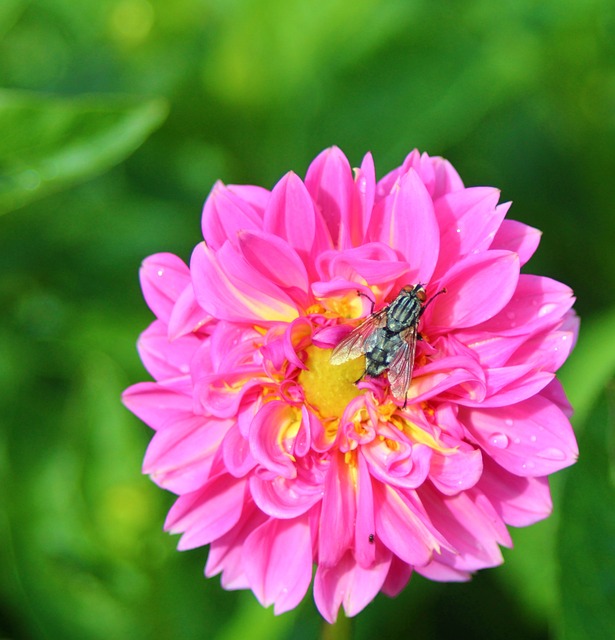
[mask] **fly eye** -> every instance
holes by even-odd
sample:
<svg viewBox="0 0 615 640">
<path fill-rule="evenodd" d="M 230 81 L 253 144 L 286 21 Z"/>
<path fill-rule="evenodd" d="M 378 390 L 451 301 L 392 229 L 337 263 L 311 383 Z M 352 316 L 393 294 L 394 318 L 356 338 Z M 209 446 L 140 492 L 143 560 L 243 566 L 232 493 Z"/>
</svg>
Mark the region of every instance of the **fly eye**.
<svg viewBox="0 0 615 640">
<path fill-rule="evenodd" d="M 416 289 L 415 294 L 417 298 L 420 302 L 425 302 L 426 298 L 426 293 L 425 288 L 421 287 Z"/>
</svg>

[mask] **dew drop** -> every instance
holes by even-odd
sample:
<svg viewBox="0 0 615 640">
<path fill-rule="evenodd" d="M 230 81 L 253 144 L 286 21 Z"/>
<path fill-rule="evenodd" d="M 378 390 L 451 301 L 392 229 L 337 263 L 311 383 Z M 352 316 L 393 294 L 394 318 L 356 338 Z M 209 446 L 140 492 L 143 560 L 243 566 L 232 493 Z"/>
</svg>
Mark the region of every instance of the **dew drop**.
<svg viewBox="0 0 615 640">
<path fill-rule="evenodd" d="M 457 233 L 461 233 L 461 229 L 459 228 L 457 228 L 456 231 Z"/>
<path fill-rule="evenodd" d="M 161 277 L 164 275 L 164 271 L 162 268 L 158 270 L 157 273 L 158 276 Z"/>
<path fill-rule="evenodd" d="M 514 444 L 520 444 L 521 441 L 520 438 L 517 437 L 513 439 Z"/>
<path fill-rule="evenodd" d="M 511 427 L 514 425 L 513 420 L 511 418 L 507 418 L 505 421 L 506 426 Z"/>
<path fill-rule="evenodd" d="M 534 462 L 530 461 L 528 461 L 521 466 L 523 467 L 521 468 L 530 470 L 534 468 L 535 466 Z"/>
<path fill-rule="evenodd" d="M 509 438 L 504 434 L 499 433 L 495 433 L 491 435 L 489 442 L 495 447 L 501 449 L 505 449 L 509 444 Z"/>
<path fill-rule="evenodd" d="M 532 442 L 536 442 L 537 438 L 537 436 L 533 434 L 530 437 L 530 441 Z"/>
<path fill-rule="evenodd" d="M 506 314 L 507 318 L 510 320 L 514 320 L 515 316 L 516 316 L 515 312 L 511 311 L 508 311 Z"/>
<path fill-rule="evenodd" d="M 561 461 L 566 459 L 566 454 L 561 450 L 557 448 L 552 447 L 539 451 L 536 455 L 544 459 L 552 460 L 557 461 Z"/>
</svg>

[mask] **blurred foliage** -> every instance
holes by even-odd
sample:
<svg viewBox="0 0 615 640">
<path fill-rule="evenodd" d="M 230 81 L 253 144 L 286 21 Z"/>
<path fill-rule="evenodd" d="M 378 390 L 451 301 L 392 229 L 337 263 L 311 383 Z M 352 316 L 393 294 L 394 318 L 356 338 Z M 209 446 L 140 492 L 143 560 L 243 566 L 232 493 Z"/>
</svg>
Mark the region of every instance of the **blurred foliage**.
<svg viewBox="0 0 615 640">
<path fill-rule="evenodd" d="M 615 218 L 612 214 L 615 134 L 615 5 L 609 0 L 524 0 L 448 2 L 444 0 L 329 0 L 321 3 L 275 0 L 1 0 L 0 13 L 0 208 L 8 213 L 0 219 L 0 493 L 0 567 L 0 635 L 9 638 L 236 638 L 314 638 L 322 626 L 309 597 L 296 611 L 278 618 L 260 608 L 249 593 L 227 593 L 201 576 L 206 550 L 176 554 L 174 540 L 160 531 L 171 499 L 138 474 L 148 431 L 118 403 L 122 388 L 145 377 L 133 347 L 137 335 L 150 321 L 137 284 L 139 262 L 150 253 L 172 250 L 187 259 L 200 234 L 200 206 L 215 179 L 271 186 L 289 168 L 303 174 L 310 159 L 326 146 L 337 143 L 357 166 L 366 150 L 373 151 L 379 176 L 397 165 L 414 146 L 450 158 L 467 184 L 496 184 L 514 204 L 510 216 L 544 230 L 543 241 L 528 270 L 560 279 L 574 287 L 583 324 L 579 346 L 562 374 L 579 413 L 575 424 L 581 435 L 581 463 L 554 477 L 555 515 L 549 521 L 513 533 L 516 543 L 503 568 L 482 572 L 469 585 L 434 584 L 417 577 L 396 601 L 381 596 L 352 623 L 355 638 L 409 634 L 416 638 L 449 638 L 461 634 L 477 638 L 595 638 L 613 626 L 613 435 L 602 391 L 614 372 L 612 291 L 615 287 Z"/>
</svg>

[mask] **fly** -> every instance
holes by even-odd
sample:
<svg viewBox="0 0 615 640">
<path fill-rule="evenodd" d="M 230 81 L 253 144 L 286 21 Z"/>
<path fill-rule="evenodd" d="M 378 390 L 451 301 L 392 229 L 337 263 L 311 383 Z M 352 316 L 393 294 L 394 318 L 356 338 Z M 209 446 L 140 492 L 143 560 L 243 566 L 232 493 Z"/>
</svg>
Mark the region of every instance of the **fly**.
<svg viewBox="0 0 615 640">
<path fill-rule="evenodd" d="M 396 399 L 405 402 L 412 375 L 415 356 L 416 341 L 420 338 L 417 330 L 420 319 L 428 305 L 441 293 L 445 293 L 447 289 L 442 289 L 427 300 L 424 284 L 405 285 L 390 304 L 378 311 L 373 313 L 358 326 L 334 349 L 329 361 L 336 366 L 365 354 L 366 368 L 364 373 L 358 381 L 365 375 L 377 377 L 387 372 L 392 394 Z"/>
</svg>

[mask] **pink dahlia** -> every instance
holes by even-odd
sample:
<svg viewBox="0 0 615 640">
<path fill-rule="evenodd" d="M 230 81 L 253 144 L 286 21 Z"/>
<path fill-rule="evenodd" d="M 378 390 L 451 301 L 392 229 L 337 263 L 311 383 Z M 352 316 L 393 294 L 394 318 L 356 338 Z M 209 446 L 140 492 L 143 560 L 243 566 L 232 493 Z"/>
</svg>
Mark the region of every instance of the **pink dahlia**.
<svg viewBox="0 0 615 640">
<path fill-rule="evenodd" d="M 555 373 L 573 348 L 578 328 L 571 289 L 555 280 L 519 272 L 538 246 L 540 231 L 505 217 L 510 203 L 500 204 L 497 188 L 465 186 L 448 161 L 413 151 L 399 167 L 377 182 L 370 153 L 353 173 L 346 157 L 336 147 L 323 151 L 310 165 L 305 180 L 289 172 L 269 191 L 261 187 L 215 185 L 205 204 L 202 221 L 204 241 L 195 247 L 189 267 L 176 255 L 161 253 L 145 259 L 140 273 L 144 296 L 156 319 L 141 336 L 137 348 L 154 382 L 137 383 L 124 393 L 124 404 L 155 431 L 142 468 L 160 486 L 178 495 L 164 528 L 181 535 L 179 549 L 210 545 L 205 575 L 220 574 L 224 589 L 251 589 L 261 603 L 281 613 L 295 607 L 307 593 L 315 567 L 313 591 L 316 605 L 325 619 L 334 622 L 341 604 L 349 617 L 358 613 L 381 591 L 393 597 L 406 585 L 413 571 L 434 580 L 466 580 L 476 570 L 502 563 L 500 545 L 512 546 L 507 526 L 526 526 L 546 517 L 552 510 L 547 475 L 575 462 L 578 448 L 568 418 L 571 409 Z M 404 288 L 415 309 L 407 325 L 370 339 L 381 351 L 369 351 L 366 343 L 393 313 L 391 304 Z M 359 342 L 331 360 L 332 350 L 372 313 L 377 316 Z M 400 359 L 366 375 L 366 361 L 400 354 Z"/>
</svg>

